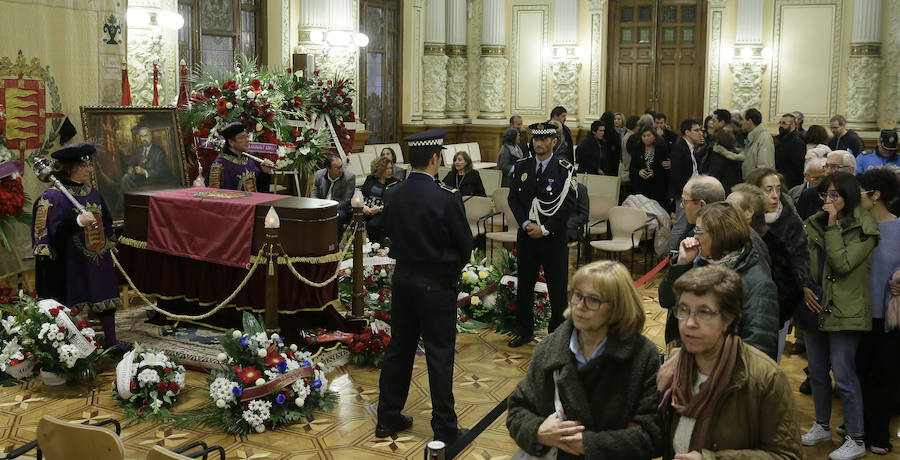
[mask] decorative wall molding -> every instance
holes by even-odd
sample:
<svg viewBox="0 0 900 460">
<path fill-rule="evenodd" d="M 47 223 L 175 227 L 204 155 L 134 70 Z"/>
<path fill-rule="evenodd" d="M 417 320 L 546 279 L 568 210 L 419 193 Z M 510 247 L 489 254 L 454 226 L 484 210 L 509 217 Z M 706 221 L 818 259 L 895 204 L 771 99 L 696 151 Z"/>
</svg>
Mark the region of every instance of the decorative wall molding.
<svg viewBox="0 0 900 460">
<path fill-rule="evenodd" d="M 290 41 L 290 35 L 289 31 L 291 30 L 290 24 L 291 14 L 291 0 L 281 0 L 282 5 L 282 18 L 281 31 L 282 35 L 281 40 L 281 48 L 282 52 L 281 59 L 281 63 L 290 66 L 291 58 L 291 51 L 292 47 Z"/>
<path fill-rule="evenodd" d="M 447 66 L 446 89 L 447 87 L 446 110 L 448 118 L 465 118 L 467 106 L 467 89 L 468 59 L 465 53 L 465 46 L 462 46 L 462 53 L 456 54 L 449 56 Z"/>
<path fill-rule="evenodd" d="M 423 56 L 423 75 L 424 101 L 423 114 L 424 118 L 437 118 L 441 119 L 445 117 L 447 86 L 447 67 L 448 57 L 444 55 L 427 54 Z"/>
<path fill-rule="evenodd" d="M 567 120 L 577 121 L 577 114 L 578 102 L 577 98 L 578 78 L 581 66 L 580 60 L 576 59 L 554 59 L 551 65 L 554 81 L 552 94 L 554 106 L 564 106 L 567 110 L 568 116 Z"/>
<path fill-rule="evenodd" d="M 550 6 L 546 4 L 522 4 L 512 6 L 512 31 L 511 35 L 512 43 L 511 50 L 512 54 L 510 62 L 510 112 L 520 115 L 531 115 L 546 116 L 550 113 L 547 106 L 548 82 L 548 65 L 540 65 L 540 76 L 531 75 L 524 77 L 532 81 L 537 80 L 540 94 L 540 106 L 523 106 L 520 101 L 518 95 L 520 85 L 519 64 L 521 60 L 532 60 L 541 59 L 542 50 L 550 48 L 551 38 L 549 33 L 550 13 Z M 541 14 L 541 23 L 540 30 L 523 30 L 520 22 L 522 15 L 535 13 Z M 530 35 L 540 34 L 540 44 L 538 48 L 522 46 L 519 36 L 523 33 Z"/>
<path fill-rule="evenodd" d="M 881 56 L 881 43 L 865 43 L 859 44 L 855 43 L 851 43 L 850 52 L 850 56 Z"/>
<path fill-rule="evenodd" d="M 422 61 L 424 49 L 423 42 L 424 40 L 422 28 L 423 14 L 423 0 L 414 0 L 413 4 L 412 23 L 412 41 L 411 46 L 412 50 L 410 87 L 412 96 L 411 105 L 411 121 L 416 122 L 421 122 L 423 118 L 422 111 L 423 111 L 421 93 L 422 95 Z"/>
<path fill-rule="evenodd" d="M 492 56 L 482 56 L 480 60 L 480 91 L 479 118 L 484 119 L 503 119 L 507 118 L 505 102 L 506 90 L 506 72 L 510 61 L 504 57 Z"/>
<path fill-rule="evenodd" d="M 848 104 L 846 115 L 848 122 L 854 122 L 858 124 L 871 124 L 873 129 L 878 115 L 879 90 L 882 62 L 879 56 L 851 56 L 848 61 L 849 76 L 848 81 L 848 94 L 847 98 Z"/>
<path fill-rule="evenodd" d="M 707 56 L 706 95 L 705 95 L 707 110 L 710 113 L 719 107 L 719 95 L 720 63 L 722 47 L 722 26 L 725 4 L 725 0 L 710 0 L 708 4 L 708 24 L 707 26 L 709 33 L 707 37 Z"/>
<path fill-rule="evenodd" d="M 841 67 L 843 12 L 843 1 L 839 0 L 775 0 L 775 17 L 773 31 L 773 46 L 771 80 L 769 87 L 770 98 L 768 122 L 773 123 L 778 122 L 780 115 L 778 101 L 780 91 L 779 78 L 782 45 L 783 11 L 784 7 L 811 6 L 831 6 L 834 10 L 831 38 L 831 67 L 827 114 L 812 115 L 806 114 L 806 123 L 827 123 L 830 114 L 838 113 L 838 93 Z"/>
<path fill-rule="evenodd" d="M 732 109 L 737 109 L 743 112 L 749 108 L 759 108 L 761 104 L 763 75 L 767 67 L 767 63 L 760 60 L 734 60 L 729 65 L 731 71 L 733 76 L 733 96 Z"/>
<path fill-rule="evenodd" d="M 601 79 L 603 63 L 602 57 L 605 37 L 603 15 L 606 4 L 606 0 L 594 0 L 589 2 L 591 14 L 591 40 L 590 63 L 589 100 L 587 119 L 599 119 L 601 115 L 601 95 L 606 91 L 601 85 Z"/>
<path fill-rule="evenodd" d="M 477 118 L 479 113 L 480 101 L 480 48 L 482 40 L 483 24 L 483 4 L 482 0 L 471 0 L 471 15 L 467 26 L 468 32 L 468 36 L 467 40 L 468 46 L 468 77 L 467 86 L 468 112 L 469 118 Z"/>
</svg>

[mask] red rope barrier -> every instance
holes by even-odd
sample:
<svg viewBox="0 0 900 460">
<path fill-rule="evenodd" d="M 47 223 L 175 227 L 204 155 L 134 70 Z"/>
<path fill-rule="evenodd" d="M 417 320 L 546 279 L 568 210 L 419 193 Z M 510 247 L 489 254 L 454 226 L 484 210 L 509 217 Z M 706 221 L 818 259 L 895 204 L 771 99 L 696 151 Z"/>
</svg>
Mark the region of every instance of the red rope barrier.
<svg viewBox="0 0 900 460">
<path fill-rule="evenodd" d="M 636 288 L 642 285 L 655 275 L 663 268 L 669 263 L 671 255 L 667 257 L 642 277 L 634 283 Z"/>
</svg>

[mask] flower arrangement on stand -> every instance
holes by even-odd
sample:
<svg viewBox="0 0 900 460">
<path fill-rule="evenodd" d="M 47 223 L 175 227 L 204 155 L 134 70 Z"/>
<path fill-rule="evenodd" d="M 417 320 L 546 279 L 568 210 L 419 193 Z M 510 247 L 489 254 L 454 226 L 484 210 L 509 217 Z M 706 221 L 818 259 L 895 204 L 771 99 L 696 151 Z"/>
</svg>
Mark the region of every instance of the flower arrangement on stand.
<svg viewBox="0 0 900 460">
<path fill-rule="evenodd" d="M 310 353 L 299 352 L 296 345 L 286 346 L 278 334 L 267 334 L 259 319 L 246 311 L 243 316 L 243 330 L 230 330 L 219 340 L 224 350 L 218 357 L 223 369 L 212 372 L 213 376 L 208 382 L 210 402 L 207 406 L 174 416 L 175 426 L 190 427 L 201 425 L 217 427 L 231 434 L 246 435 L 253 432 L 259 433 L 312 416 L 314 410 L 320 408 L 330 412 L 337 400 L 337 394 L 328 390 L 328 382 L 320 366 L 312 362 Z"/>
<path fill-rule="evenodd" d="M 20 172 L 21 165 L 15 160 L 15 156 L 7 149 L 4 132 L 0 132 L 0 242 L 8 251 L 13 252 L 13 244 L 10 232 L 13 225 L 19 223 L 30 226 L 31 214 L 27 212 L 23 212 L 26 206 L 30 204 L 30 200 L 25 193 Z M 0 120 L 6 119 L 0 104 Z"/>
<path fill-rule="evenodd" d="M 481 257 L 477 249 L 472 251 L 469 262 L 462 269 L 457 285 L 458 296 L 457 323 L 458 330 L 471 332 L 486 328 L 489 324 L 479 320 L 486 316 L 488 312 L 487 307 L 493 303 L 494 292 L 497 283 L 500 279 L 500 272 L 493 265 L 486 265 L 486 259 Z"/>
<path fill-rule="evenodd" d="M 311 175 L 323 162 L 328 153 L 337 150 L 331 132 L 326 123 L 326 116 L 331 120 L 335 133 L 345 152 L 349 152 L 352 138 L 344 123 L 356 120 L 352 110 L 354 89 L 350 80 L 334 76 L 330 79 L 321 78 L 318 71 L 311 75 L 303 75 L 299 72 L 270 72 L 255 61 L 242 56 L 236 60 L 235 74 L 226 76 L 215 73 L 195 75 L 195 84 L 191 97 L 193 106 L 183 116 L 195 139 L 214 140 L 221 129 L 230 122 L 240 121 L 247 125 L 255 141 L 279 145 L 278 158 L 269 158 L 276 163 L 276 169 Z M 211 148 L 197 147 L 198 155 L 205 171 L 218 153 Z"/>
<path fill-rule="evenodd" d="M 112 384 L 112 396 L 124 409 L 124 414 L 129 424 L 142 422 L 146 420 L 165 421 L 171 418 L 170 408 L 174 405 L 179 394 L 185 386 L 185 367 L 176 364 L 161 351 L 143 345 L 137 344 L 133 350 L 125 354 L 115 370 L 117 374 Z"/>
<path fill-rule="evenodd" d="M 363 271 L 363 293 L 366 304 L 365 315 L 375 319 L 389 322 L 391 309 L 393 264 L 387 261 L 390 249 L 375 242 L 367 242 L 363 248 L 363 256 L 373 262 L 384 261 L 385 263 L 364 264 Z M 350 267 L 341 269 L 339 284 L 339 295 L 343 305 L 349 312 L 352 301 L 352 272 Z M 352 260 L 352 254 L 349 250 L 345 257 L 345 261 Z"/>
<path fill-rule="evenodd" d="M 510 334 L 515 333 L 517 301 L 517 277 L 518 273 L 515 252 L 503 249 L 496 267 L 501 277 L 493 301 L 478 312 L 477 318 L 494 326 L 495 330 L 501 333 Z M 549 321 L 549 304 L 548 295 L 545 289 L 537 289 L 534 295 L 534 330 L 545 328 Z M 542 268 L 538 278 L 538 283 L 546 283 Z"/>
<path fill-rule="evenodd" d="M 95 331 L 89 327 L 87 320 L 78 320 L 79 311 L 70 309 L 51 299 L 37 301 L 33 298 L 27 297 L 22 299 L 24 303 L 22 310 L 23 337 L 22 344 L 26 349 L 30 349 L 35 358 L 36 368 L 40 369 L 45 385 L 61 384 L 78 379 L 93 379 L 93 364 L 107 353 L 94 339 Z"/>
<path fill-rule="evenodd" d="M 31 376 L 33 365 L 32 353 L 23 346 L 23 338 L 24 320 L 18 309 L 21 305 L 21 298 L 13 292 L 11 288 L 0 286 L 0 386 L 12 386 Z"/>
</svg>

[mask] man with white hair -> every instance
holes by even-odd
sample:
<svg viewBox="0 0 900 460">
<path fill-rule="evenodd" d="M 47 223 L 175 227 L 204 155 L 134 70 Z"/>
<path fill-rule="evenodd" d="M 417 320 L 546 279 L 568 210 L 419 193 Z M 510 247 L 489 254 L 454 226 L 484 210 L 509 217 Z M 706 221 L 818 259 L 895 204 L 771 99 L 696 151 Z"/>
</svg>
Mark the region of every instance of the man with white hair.
<svg viewBox="0 0 900 460">
<path fill-rule="evenodd" d="M 799 200 L 801 193 L 809 188 L 816 187 L 827 174 L 825 170 L 826 158 L 817 156 L 806 160 L 803 172 L 804 182 L 790 189 L 789 193 L 796 204 Z"/>
<path fill-rule="evenodd" d="M 853 174 L 856 167 L 856 159 L 850 151 L 842 150 L 835 150 L 828 153 L 826 158 L 825 169 L 826 175 L 841 171 L 847 172 Z M 803 191 L 797 201 L 797 211 L 801 218 L 804 220 L 821 210 L 824 203 L 822 199 L 818 196 L 818 186 L 814 187 L 810 187 Z"/>
<path fill-rule="evenodd" d="M 724 188 L 720 181 L 713 176 L 705 175 L 697 175 L 690 178 L 684 186 L 682 192 L 680 202 L 680 207 L 683 211 L 687 223 L 687 227 L 684 232 L 678 233 L 674 232 L 670 234 L 669 248 L 670 252 L 677 252 L 679 246 L 682 240 L 688 236 L 692 236 L 697 214 L 701 208 L 711 203 L 724 200 L 726 195 Z"/>
</svg>

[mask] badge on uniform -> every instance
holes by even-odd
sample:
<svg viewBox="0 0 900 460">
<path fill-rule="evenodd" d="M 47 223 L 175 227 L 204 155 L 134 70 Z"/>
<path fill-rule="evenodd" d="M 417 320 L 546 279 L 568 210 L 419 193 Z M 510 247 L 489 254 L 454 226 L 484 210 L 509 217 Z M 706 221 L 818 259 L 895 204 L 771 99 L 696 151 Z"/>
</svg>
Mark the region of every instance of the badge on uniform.
<svg viewBox="0 0 900 460">
<path fill-rule="evenodd" d="M 527 178 L 528 177 L 527 173 L 523 173 L 520 178 L 520 181 L 524 182 Z"/>
<path fill-rule="evenodd" d="M 548 178 L 548 185 L 546 189 L 547 191 L 552 193 L 552 189 L 554 181 L 551 177 L 549 180 Z"/>
</svg>

